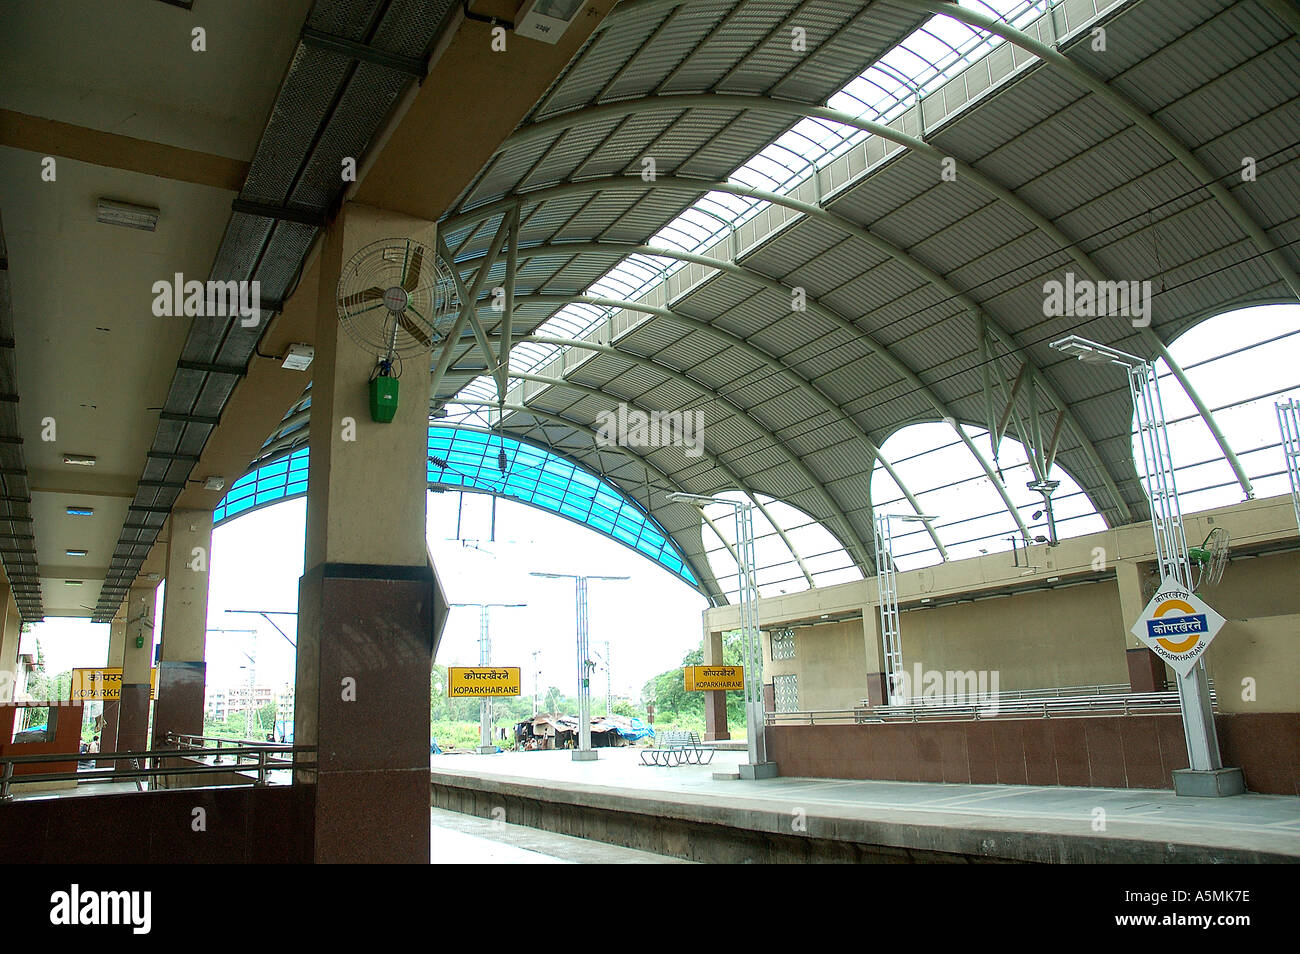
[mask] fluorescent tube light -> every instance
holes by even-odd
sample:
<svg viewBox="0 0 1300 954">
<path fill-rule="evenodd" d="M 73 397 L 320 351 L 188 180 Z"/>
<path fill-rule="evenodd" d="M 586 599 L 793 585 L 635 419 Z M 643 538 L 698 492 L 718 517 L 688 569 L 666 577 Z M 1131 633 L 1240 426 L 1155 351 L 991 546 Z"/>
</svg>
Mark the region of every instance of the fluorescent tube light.
<svg viewBox="0 0 1300 954">
<path fill-rule="evenodd" d="M 100 198 L 97 204 L 97 220 L 101 223 L 155 232 L 160 210 L 156 208 L 141 206 Z"/>
</svg>

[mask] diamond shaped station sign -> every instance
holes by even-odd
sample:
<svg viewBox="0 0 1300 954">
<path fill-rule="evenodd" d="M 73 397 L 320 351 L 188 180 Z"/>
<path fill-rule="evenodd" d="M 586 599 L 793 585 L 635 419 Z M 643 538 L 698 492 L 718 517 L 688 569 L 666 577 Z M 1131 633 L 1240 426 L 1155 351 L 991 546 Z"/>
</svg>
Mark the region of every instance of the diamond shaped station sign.
<svg viewBox="0 0 1300 954">
<path fill-rule="evenodd" d="M 1165 582 L 1155 594 L 1131 630 L 1132 634 L 1184 678 L 1190 672 L 1224 623 L 1225 619 L 1195 595 L 1173 580 Z"/>
</svg>

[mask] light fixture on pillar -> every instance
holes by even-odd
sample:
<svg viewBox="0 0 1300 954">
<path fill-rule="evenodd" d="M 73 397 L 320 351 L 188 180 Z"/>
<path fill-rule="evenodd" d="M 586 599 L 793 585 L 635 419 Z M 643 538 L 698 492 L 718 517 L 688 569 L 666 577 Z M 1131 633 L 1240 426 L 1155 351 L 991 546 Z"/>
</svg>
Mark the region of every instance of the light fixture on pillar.
<svg viewBox="0 0 1300 954">
<path fill-rule="evenodd" d="M 403 359 L 424 356 L 447 336 L 449 325 L 458 309 L 458 296 L 452 271 L 430 248 L 410 239 L 385 239 L 361 248 L 344 267 L 337 288 L 338 319 L 353 340 L 378 359 L 368 384 L 371 419 L 378 423 L 391 423 L 397 411 Z"/>
<path fill-rule="evenodd" d="M 585 0 L 526 0 L 520 10 L 514 28 L 516 35 L 529 37 L 551 45 L 556 44 L 574 21 L 585 4 Z"/>
<path fill-rule="evenodd" d="M 306 371 L 314 359 L 315 351 L 313 346 L 300 343 L 292 343 L 288 348 L 282 358 L 282 366 L 285 370 L 298 371 Z"/>
<path fill-rule="evenodd" d="M 1044 501 L 1044 507 L 1042 511 L 1036 511 L 1033 516 L 1036 521 L 1041 515 L 1046 514 L 1048 526 L 1048 546 L 1058 546 L 1052 501 L 1052 495 L 1060 485 L 1060 481 L 1054 480 L 1035 480 L 1027 483 L 1027 488 L 1041 494 Z"/>
<path fill-rule="evenodd" d="M 1242 770 L 1222 765 L 1203 652 L 1218 628 L 1207 625 L 1211 619 L 1223 620 L 1195 596 L 1170 446 L 1155 366 L 1149 360 L 1073 335 L 1051 343 L 1050 347 L 1087 363 L 1115 365 L 1126 369 L 1135 420 L 1135 430 L 1143 457 L 1143 483 L 1150 505 L 1152 527 L 1161 583 L 1132 632 L 1178 674 L 1177 685 L 1190 768 L 1174 772 L 1174 788 L 1178 795 L 1227 795 L 1245 792 Z M 1157 638 L 1157 633 L 1179 634 L 1172 639 Z"/>
</svg>

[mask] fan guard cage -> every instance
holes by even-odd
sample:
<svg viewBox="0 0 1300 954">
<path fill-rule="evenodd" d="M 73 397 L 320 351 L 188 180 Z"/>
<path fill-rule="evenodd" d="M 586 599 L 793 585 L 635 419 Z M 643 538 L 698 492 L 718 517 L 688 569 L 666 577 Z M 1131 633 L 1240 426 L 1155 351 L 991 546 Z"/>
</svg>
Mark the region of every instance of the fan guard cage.
<svg viewBox="0 0 1300 954">
<path fill-rule="evenodd" d="M 453 275 L 435 251 L 414 240 L 385 239 L 361 248 L 344 267 L 338 284 L 337 301 L 339 320 L 350 337 L 368 352 L 380 358 L 406 357 L 426 353 L 444 337 L 460 306 Z"/>
</svg>

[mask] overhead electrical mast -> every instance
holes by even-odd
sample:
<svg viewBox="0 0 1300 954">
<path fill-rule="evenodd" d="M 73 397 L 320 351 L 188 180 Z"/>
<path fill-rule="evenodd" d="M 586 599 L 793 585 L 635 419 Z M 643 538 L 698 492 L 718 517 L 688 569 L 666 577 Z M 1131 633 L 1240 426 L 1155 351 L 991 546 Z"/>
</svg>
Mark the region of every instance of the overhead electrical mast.
<svg viewBox="0 0 1300 954">
<path fill-rule="evenodd" d="M 519 608 L 528 605 L 521 603 L 451 603 L 452 607 L 476 607 L 480 610 L 479 663 L 481 667 L 491 667 L 491 646 L 489 624 L 489 611 L 490 607 Z M 479 754 L 496 754 L 498 747 L 492 738 L 492 699 L 488 697 L 480 698 L 480 743 Z"/>
<path fill-rule="evenodd" d="M 666 494 L 668 500 L 731 506 L 735 519 L 735 555 L 738 565 L 738 587 L 743 656 L 745 697 L 747 720 L 747 746 L 749 763 L 739 766 L 741 777 L 753 779 L 777 776 L 777 765 L 767 759 L 765 735 L 765 716 L 762 689 L 762 651 L 757 608 L 758 590 L 755 575 L 755 560 L 752 512 L 755 506 L 749 502 L 677 492 Z"/>
<path fill-rule="evenodd" d="M 907 702 L 910 695 L 902 684 L 904 670 L 902 665 L 900 620 L 897 595 L 896 568 L 894 563 L 891 519 L 923 523 L 930 529 L 937 517 L 917 514 L 893 514 L 878 512 L 876 516 L 875 550 L 879 607 L 884 667 L 887 683 L 885 691 L 890 704 Z"/>
<path fill-rule="evenodd" d="M 1089 364 L 1116 365 L 1126 369 L 1135 417 L 1135 430 L 1142 450 L 1144 484 L 1150 504 L 1155 549 L 1161 580 L 1157 594 L 1173 583 L 1189 594 L 1193 591 L 1193 582 L 1157 373 L 1154 364 L 1146 359 L 1073 335 L 1051 343 L 1049 347 Z M 1240 769 L 1225 769 L 1221 759 L 1203 653 L 1193 666 L 1176 678 L 1191 774 L 1214 779 L 1215 794 L 1234 794 L 1245 790 Z M 1174 784 L 1179 794 L 1207 794 L 1184 790 L 1182 773 L 1174 772 Z"/>
<path fill-rule="evenodd" d="M 598 754 L 591 747 L 590 724 L 590 676 L 595 664 L 590 657 L 588 642 L 588 624 L 587 585 L 589 580 L 628 580 L 628 576 L 579 575 L 542 572 L 532 572 L 533 576 L 546 578 L 571 579 L 575 581 L 579 710 L 579 747 L 572 752 L 573 761 L 592 761 L 598 759 Z"/>
<path fill-rule="evenodd" d="M 1298 528 L 1300 528 L 1300 401 L 1293 399 L 1275 404 L 1282 438 L 1282 446 Z"/>
</svg>

